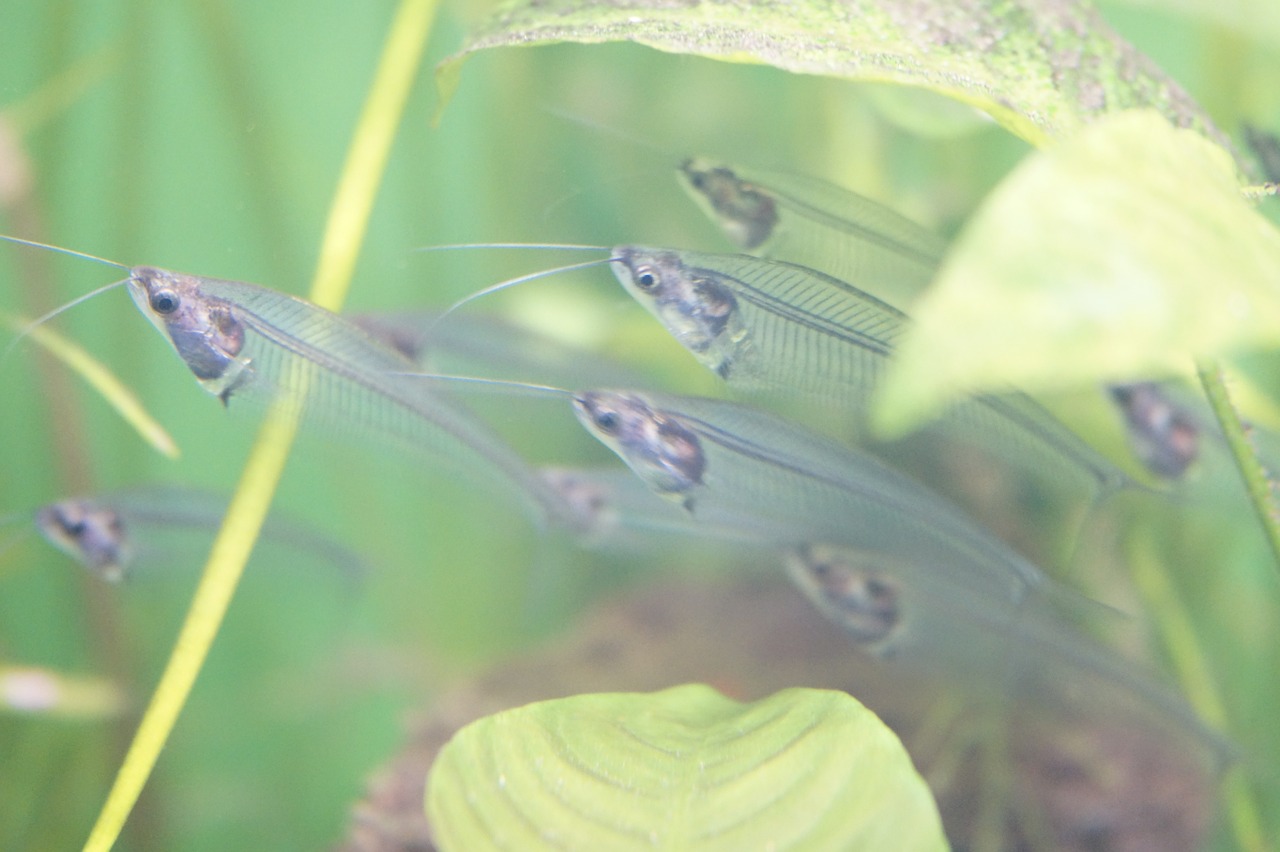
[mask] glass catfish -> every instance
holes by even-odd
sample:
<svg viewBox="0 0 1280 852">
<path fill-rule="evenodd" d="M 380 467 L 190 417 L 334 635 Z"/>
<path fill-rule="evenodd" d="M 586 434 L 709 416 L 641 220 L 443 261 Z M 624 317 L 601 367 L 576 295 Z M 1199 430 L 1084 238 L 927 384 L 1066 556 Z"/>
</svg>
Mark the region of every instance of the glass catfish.
<svg viewBox="0 0 1280 852">
<path fill-rule="evenodd" d="M 1142 667 L 1122 659 L 1052 613 L 995 605 L 952 577 L 922 564 L 856 548 L 815 544 L 795 548 L 785 556 L 789 576 L 808 600 L 866 653 L 948 679 L 972 694 L 1008 696 L 1013 702 L 1025 699 L 1083 703 L 1089 712 L 1128 712 L 1198 744 L 1210 762 L 1221 767 L 1233 751 L 1223 736 L 1209 728 L 1182 698 L 1151 677 Z"/>
<path fill-rule="evenodd" d="M 769 554 L 776 542 L 771 536 L 750 524 L 713 526 L 700 520 L 671 501 L 659 498 L 643 481 L 628 470 L 558 467 L 543 467 L 540 472 L 562 495 L 574 518 L 573 527 L 579 546 L 587 549 L 632 552 L 671 547 L 673 542 L 687 544 L 693 539 L 700 543 L 713 542 L 719 551 L 733 550 L 736 559 L 757 561 L 761 553 Z"/>
<path fill-rule="evenodd" d="M 1058 587 L 1039 569 L 944 498 L 865 453 L 838 444 L 785 419 L 750 406 L 711 399 L 629 391 L 591 391 L 574 394 L 574 411 L 584 428 L 620 456 L 653 491 L 682 505 L 700 524 L 747 530 L 780 546 L 827 542 L 861 548 L 932 566 L 990 600 L 1019 603 Z"/>
<path fill-rule="evenodd" d="M 562 388 L 473 377 L 416 372 L 399 374 L 410 380 L 508 392 L 569 397 L 580 425 L 619 456 L 650 490 L 682 507 L 709 534 L 768 542 L 778 547 L 828 541 L 920 560 L 966 577 L 975 589 L 996 599 L 1023 603 L 1032 592 L 1054 592 L 1057 587 L 1042 571 L 967 516 L 946 498 L 862 451 L 847 447 L 786 419 L 748 405 L 713 399 L 628 390 L 570 391 Z M 606 501 L 589 489 L 576 495 L 560 481 L 554 485 L 573 508 L 566 513 L 569 527 L 590 530 Z"/>
<path fill-rule="evenodd" d="M 228 406 L 233 399 L 298 399 L 305 415 L 343 430 L 371 432 L 410 451 L 432 455 L 522 498 L 543 521 L 561 511 L 558 497 L 509 446 L 457 403 L 426 391 L 421 384 L 397 379 L 393 375 L 415 367 L 406 357 L 346 319 L 299 298 L 251 284 L 180 273 L 147 266 L 129 267 L 67 250 L 6 237 L 10 241 L 94 259 L 128 271 L 124 284 L 138 309 L 160 331 L 202 386 Z"/>
<path fill-rule="evenodd" d="M 741 255 L 725 255 L 621 245 L 613 250 L 615 275 L 626 290 L 662 324 L 701 363 L 721 376 L 731 387 L 745 391 L 801 392 L 828 404 L 861 413 L 878 384 L 897 343 L 910 321 L 903 313 L 880 300 L 829 275 L 799 265 Z M 954 406 L 929 428 L 942 437 L 981 446 L 1051 484 L 1074 480 L 1095 496 L 1138 484 L 1026 395 L 1014 393 L 973 399 Z"/>
<path fill-rule="evenodd" d="M 1151 381 L 1111 385 L 1108 390 L 1113 401 L 1123 414 L 1130 442 L 1135 453 L 1152 472 L 1167 479 L 1181 479 L 1201 455 L 1201 447 L 1206 422 L 1211 422 L 1211 415 L 1207 419 L 1192 411 L 1188 404 L 1173 397 L 1168 388 Z"/>
<path fill-rule="evenodd" d="M 1014 700 L 1047 697 L 1052 701 L 1078 699 L 1077 688 L 1108 711 L 1123 706 L 1141 711 L 1162 725 L 1189 734 L 1221 760 L 1228 749 L 1220 736 L 1206 728 L 1181 697 L 1163 687 L 1138 666 L 1119 659 L 1052 612 L 982 595 L 943 567 L 848 546 L 812 543 L 784 545 L 754 518 L 742 514 L 735 525 L 702 523 L 700 513 L 683 511 L 669 501 L 657 500 L 637 476 L 607 470 L 548 468 L 543 473 L 560 488 L 581 518 L 582 545 L 591 548 L 624 546 L 628 553 L 671 544 L 674 539 L 700 539 L 731 548 L 735 559 L 786 565 L 787 574 L 802 594 L 826 618 L 844 630 L 860 651 L 895 664 L 952 680 L 968 690 L 990 696 L 993 690 Z"/>
<path fill-rule="evenodd" d="M 843 188 L 806 176 L 746 170 L 702 158 L 685 159 L 677 172 L 682 185 L 735 246 L 750 253 L 821 269 L 903 309 L 934 279 L 947 245 L 941 237 L 881 204 Z"/>
<path fill-rule="evenodd" d="M 153 485 L 136 487 L 92 497 L 65 498 L 38 508 L 33 515 L 34 528 L 47 542 L 68 555 L 101 579 L 114 583 L 127 579 L 140 562 L 163 559 L 171 543 L 189 542 L 190 536 L 201 532 L 214 533 L 226 508 L 226 496 L 184 487 Z M 317 531 L 284 519 L 270 518 L 262 529 L 263 543 L 283 547 L 294 555 L 302 555 L 317 563 L 335 566 L 342 574 L 355 578 L 364 573 L 364 561 L 343 545 Z"/>
</svg>

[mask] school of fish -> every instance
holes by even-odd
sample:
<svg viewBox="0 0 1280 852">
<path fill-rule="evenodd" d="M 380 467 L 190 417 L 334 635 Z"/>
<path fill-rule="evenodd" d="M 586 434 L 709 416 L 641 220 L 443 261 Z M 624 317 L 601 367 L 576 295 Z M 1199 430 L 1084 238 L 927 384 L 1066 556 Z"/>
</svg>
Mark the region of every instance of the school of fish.
<svg viewBox="0 0 1280 852">
<path fill-rule="evenodd" d="M 867 404 L 910 321 L 911 302 L 926 289 L 947 249 L 944 240 L 886 207 L 820 181 L 690 158 L 677 168 L 678 179 L 742 254 L 629 245 L 600 249 L 619 285 L 691 355 L 691 368 L 708 370 L 722 381 L 732 399 L 681 396 L 642 386 L 635 373 L 584 359 L 500 321 L 462 313 L 342 316 L 270 288 L 137 265 L 120 284 L 205 390 L 227 407 L 293 397 L 307 420 L 451 466 L 517 505 L 542 529 L 567 531 L 583 548 L 643 551 L 647 544 L 688 538 L 740 549 L 784 572 L 821 614 L 847 631 L 852 646 L 881 660 L 1019 699 L 1023 694 L 1088 695 L 1127 706 L 1221 761 L 1230 750 L 1174 690 L 1087 635 L 1078 623 L 1121 617 L 1064 585 L 951 499 L 872 452 L 863 430 Z M 1026 395 L 1011 389 L 958 404 L 923 431 L 922 438 L 1088 507 L 1121 490 L 1160 496 L 1161 486 L 1140 482 Z M 178 514 L 179 499 L 141 494 L 64 500 L 29 514 L 41 535 L 107 580 L 120 581 L 146 546 L 147 524 L 195 523 L 209 512 Z M 560 398 L 586 432 L 616 454 L 626 468 L 539 467 L 527 461 L 460 400 L 476 386 Z M 1110 388 L 1128 427 L 1136 455 L 1157 480 L 1179 480 L 1195 463 L 1212 429 L 1159 387 L 1144 383 Z M 792 406 L 832 412 L 848 431 L 833 437 L 791 415 Z M 320 554 L 318 533 L 285 535 L 285 545 Z M 494 377 L 452 375 L 439 368 L 452 357 Z"/>
</svg>

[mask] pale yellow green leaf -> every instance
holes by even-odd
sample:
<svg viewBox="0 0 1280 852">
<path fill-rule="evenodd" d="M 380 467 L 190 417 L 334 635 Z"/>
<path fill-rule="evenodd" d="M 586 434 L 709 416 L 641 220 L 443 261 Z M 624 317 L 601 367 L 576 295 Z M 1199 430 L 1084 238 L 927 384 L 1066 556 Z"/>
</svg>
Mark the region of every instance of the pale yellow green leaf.
<svg viewBox="0 0 1280 852">
<path fill-rule="evenodd" d="M 1143 106 L 1153 107 L 1179 126 L 1192 126 L 1216 139 L 1222 138 L 1201 108 L 1168 76 L 1111 29 L 1091 4 L 1070 0 L 856 0 L 837 3 L 808 0 L 784 3 L 747 3 L 719 0 L 691 4 L 633 0 L 519 0 L 502 5 L 460 52 L 443 61 L 436 73 L 445 102 L 456 87 L 462 62 L 471 54 L 492 47 L 630 41 L 668 52 L 702 56 L 723 61 L 767 64 L 796 73 L 918 86 L 984 110 L 1012 132 L 1037 145 L 1072 132 L 1109 112 Z"/>
<path fill-rule="evenodd" d="M 1175 128 L 1154 111 L 1119 113 L 1021 164 L 984 203 L 955 244 L 931 289 L 916 305 L 916 320 L 886 377 L 873 417 L 885 434 L 903 432 L 963 396 L 1017 386 L 1030 391 L 1069 387 L 1106 379 L 1184 372 L 1192 359 L 1280 343 L 1280 232 L 1241 198 L 1232 159 L 1227 152 L 1197 134 Z"/>
<path fill-rule="evenodd" d="M 703 685 L 687 685 L 656 693 L 584 695 L 537 703 L 484 718 L 461 730 L 440 752 L 429 777 L 425 804 L 438 845 L 444 850 L 506 849 L 715 850 L 764 849 L 853 850 L 935 850 L 947 848 L 933 798 L 897 738 L 878 718 L 845 692 L 789 689 L 755 703 L 740 704 Z"/>
</svg>

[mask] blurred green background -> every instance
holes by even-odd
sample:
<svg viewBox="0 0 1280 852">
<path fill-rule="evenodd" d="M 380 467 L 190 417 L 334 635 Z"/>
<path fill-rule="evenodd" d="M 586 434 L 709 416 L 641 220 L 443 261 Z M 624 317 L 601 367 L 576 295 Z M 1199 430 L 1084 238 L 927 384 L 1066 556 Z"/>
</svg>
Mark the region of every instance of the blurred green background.
<svg viewBox="0 0 1280 852">
<path fill-rule="evenodd" d="M 368 557 L 370 569 L 357 585 L 278 555 L 253 561 L 219 640 L 119 849 L 318 848 L 338 838 L 367 772 L 396 747 L 406 711 L 428 699 L 447 677 L 504 656 L 564 626 L 587 601 L 642 574 L 691 566 L 609 563 L 542 540 L 513 510 L 447 472 L 403 462 L 388 451 L 308 436 L 294 451 L 275 509 L 323 527 Z M 444 306 L 481 285 L 581 257 L 493 251 L 414 254 L 417 246 L 472 241 L 629 242 L 728 250 L 676 185 L 672 166 L 688 153 L 823 176 L 877 198 L 949 234 L 1028 148 L 970 115 L 934 122 L 937 104 L 889 96 L 881 89 L 612 45 L 491 51 L 472 59 L 438 129 L 430 126 L 437 99 L 429 73 L 419 80 L 371 222 L 347 309 L 386 310 Z M 390 2 L 301 4 L 198 0 L 101 4 L 11 0 L 0 14 L 0 114 L 18 145 L 0 152 L 0 175 L 27 174 L 31 193 L 5 199 L 3 231 L 112 258 L 305 292 L 334 186 L 394 6 Z M 172 463 L 145 446 L 94 394 L 26 342 L 0 363 L 0 515 L 66 496 L 161 480 L 231 492 L 255 430 L 252 412 L 222 411 L 117 289 L 60 317 L 55 325 L 116 370 L 179 441 L 183 458 Z M 0 661 L 116 678 L 141 707 L 159 674 L 203 560 L 201 548 L 122 588 L 106 588 L 32 537 L 0 552 Z M 1277 655 L 1275 574 L 1246 511 L 1178 519 L 1125 510 L 1106 517 L 1151 525 L 1188 601 L 1254 777 L 1277 814 Z M 135 724 L 0 716 L 0 849 L 62 849 L 82 843 Z M 1119 4 L 1103 7 L 1108 19 L 1188 88 L 1233 135 L 1243 120 L 1280 130 L 1280 53 L 1190 18 Z M 600 269 L 496 296 L 486 307 L 640 367 L 672 390 L 709 391 L 710 380 Z M 109 267 L 7 247 L 0 254 L 0 309 L 36 314 L 117 277 Z M 515 398 L 485 405 L 522 450 L 541 462 L 613 462 L 560 408 Z M 431 40 L 429 66 L 458 48 L 488 4 L 444 3 Z M 1114 422 L 1088 414 L 1076 424 L 1123 452 Z"/>
</svg>

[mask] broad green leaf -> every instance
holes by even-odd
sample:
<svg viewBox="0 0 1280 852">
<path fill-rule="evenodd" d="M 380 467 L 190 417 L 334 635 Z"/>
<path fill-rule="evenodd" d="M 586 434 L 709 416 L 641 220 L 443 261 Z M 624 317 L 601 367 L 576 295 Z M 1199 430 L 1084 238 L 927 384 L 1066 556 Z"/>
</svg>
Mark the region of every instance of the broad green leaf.
<svg viewBox="0 0 1280 852">
<path fill-rule="evenodd" d="M 486 717 L 464 728 L 441 750 L 428 779 L 425 807 L 442 850 L 539 849 L 946 849 L 939 818 L 930 794 L 895 735 L 847 693 L 792 688 L 752 704 L 739 704 L 702 685 L 687 685 L 652 694 L 597 694 L 547 701 Z"/>
<path fill-rule="evenodd" d="M 25 321 L 11 315 L 0 313 L 0 323 L 18 332 L 23 332 L 69 368 L 81 376 L 154 449 L 172 459 L 176 459 L 180 454 L 178 446 L 161 424 L 146 410 L 134 392 L 106 367 L 78 345 L 45 326 L 29 327 Z"/>
<path fill-rule="evenodd" d="M 473 52 L 489 48 L 570 42 L 589 43 L 631 41 L 669 52 L 698 55 L 730 62 L 760 63 L 799 73 L 912 85 L 932 90 L 983 109 L 1012 132 L 1035 144 L 1072 132 L 1107 112 L 1141 106 L 1155 107 L 1178 126 L 1192 126 L 1221 139 L 1203 112 L 1175 82 L 1111 30 L 1089 3 L 1034 0 L 987 0 L 959 3 L 948 0 L 852 0 L 836 3 L 808 0 L 777 4 L 754 4 L 717 0 L 692 4 L 574 0 L 521 0 L 505 4 L 460 52 L 442 62 L 436 73 L 444 102 L 456 87 L 461 64 Z"/>
<path fill-rule="evenodd" d="M 1240 197 L 1232 160 L 1225 151 L 1191 132 L 1175 129 L 1153 111 L 1133 111 L 1109 118 L 1058 147 L 1034 155 L 1017 168 L 985 202 L 956 242 L 930 292 L 916 303 L 916 321 L 890 368 L 874 416 L 885 433 L 899 433 L 963 395 L 1015 386 L 1035 391 L 1106 379 L 1185 371 L 1193 358 L 1280 343 L 1280 233 Z"/>
</svg>

